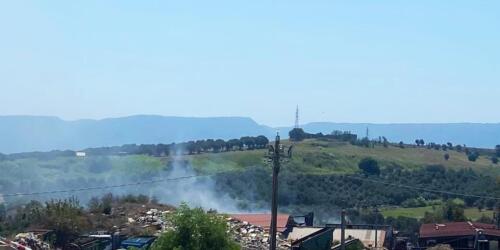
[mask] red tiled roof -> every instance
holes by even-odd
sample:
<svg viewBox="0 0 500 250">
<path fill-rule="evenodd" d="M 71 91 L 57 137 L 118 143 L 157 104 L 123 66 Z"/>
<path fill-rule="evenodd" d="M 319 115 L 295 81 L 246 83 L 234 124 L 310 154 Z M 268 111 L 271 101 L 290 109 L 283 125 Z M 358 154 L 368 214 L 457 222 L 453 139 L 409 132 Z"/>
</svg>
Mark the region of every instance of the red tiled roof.
<svg viewBox="0 0 500 250">
<path fill-rule="evenodd" d="M 452 223 L 424 224 L 420 227 L 420 238 L 445 237 L 460 236 L 475 235 L 477 230 L 482 230 L 484 234 L 496 236 L 500 236 L 500 230 L 495 228 L 497 227 L 492 224 L 479 223 L 471 222 L 450 222 Z"/>
<path fill-rule="evenodd" d="M 269 230 L 271 221 L 271 214 L 231 214 L 233 215 L 228 215 L 232 218 L 243 222 L 244 221 L 248 222 L 250 224 L 254 225 L 259 226 L 267 230 Z M 286 228 L 287 223 L 290 216 L 286 214 L 278 214 L 277 217 L 277 228 L 278 232 L 283 232 Z"/>
</svg>

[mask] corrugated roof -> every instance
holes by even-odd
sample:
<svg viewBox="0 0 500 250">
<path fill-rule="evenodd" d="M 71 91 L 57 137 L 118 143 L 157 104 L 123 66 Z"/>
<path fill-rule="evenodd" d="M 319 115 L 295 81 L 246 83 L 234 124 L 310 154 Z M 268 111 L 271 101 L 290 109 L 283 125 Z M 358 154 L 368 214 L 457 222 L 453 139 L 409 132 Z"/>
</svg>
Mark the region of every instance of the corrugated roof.
<svg viewBox="0 0 500 250">
<path fill-rule="evenodd" d="M 269 230 L 271 221 L 271 214 L 231 214 L 233 215 L 228 215 L 232 218 L 243 222 L 244 221 L 248 222 L 250 224 L 254 225 L 259 226 L 267 230 Z M 286 228 L 287 223 L 290 216 L 291 215 L 285 214 L 278 214 L 277 217 L 277 228 L 279 232 L 283 232 Z"/>
<path fill-rule="evenodd" d="M 479 223 L 473 222 L 449 222 L 451 223 L 433 224 L 423 224 L 420 228 L 420 238 L 444 237 L 476 235 L 476 232 L 480 230 L 487 235 L 500 236 L 500 230 L 496 229 L 496 226 L 492 224 Z"/>
</svg>

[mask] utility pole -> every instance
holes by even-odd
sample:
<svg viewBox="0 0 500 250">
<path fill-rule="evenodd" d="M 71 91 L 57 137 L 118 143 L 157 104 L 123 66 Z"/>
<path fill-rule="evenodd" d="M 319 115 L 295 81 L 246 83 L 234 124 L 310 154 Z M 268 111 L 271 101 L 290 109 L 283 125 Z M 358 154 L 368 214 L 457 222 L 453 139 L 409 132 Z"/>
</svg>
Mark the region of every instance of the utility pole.
<svg viewBox="0 0 500 250">
<path fill-rule="evenodd" d="M 375 228 L 375 247 L 377 250 L 378 246 L 378 227 L 379 221 L 377 216 L 375 221 L 374 230 Z M 378 208 L 379 207 L 375 207 L 374 212 L 378 215 L 380 212 Z"/>
<path fill-rule="evenodd" d="M 291 158 L 292 148 L 294 146 L 290 146 L 287 151 L 287 153 L 285 156 L 285 149 L 281 143 L 280 145 L 280 137 L 277 133 L 275 141 L 274 146 L 270 145 L 269 148 L 268 157 L 272 162 L 273 166 L 272 187 L 272 200 L 270 234 L 270 250 L 276 250 L 277 223 L 277 211 L 278 203 L 277 205 L 278 185 L 278 176 L 280 169 L 281 161 L 287 158 Z"/>
<path fill-rule="evenodd" d="M 345 209 L 342 209 L 341 214 L 341 250 L 345 250 L 345 235 L 346 221 L 345 219 L 346 213 Z"/>
</svg>

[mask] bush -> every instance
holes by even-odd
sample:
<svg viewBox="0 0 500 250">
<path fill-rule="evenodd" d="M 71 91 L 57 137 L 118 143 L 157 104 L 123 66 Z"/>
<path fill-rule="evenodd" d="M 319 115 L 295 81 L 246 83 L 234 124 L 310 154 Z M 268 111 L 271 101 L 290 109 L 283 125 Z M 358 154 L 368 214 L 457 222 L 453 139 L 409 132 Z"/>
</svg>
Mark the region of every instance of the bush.
<svg viewBox="0 0 500 250">
<path fill-rule="evenodd" d="M 299 128 L 293 128 L 289 133 L 290 140 L 295 141 L 301 141 L 307 138 L 308 137 L 307 133 L 305 133 L 303 129 Z"/>
<path fill-rule="evenodd" d="M 190 209 L 186 204 L 182 204 L 176 212 L 172 216 L 171 220 L 175 229 L 168 231 L 159 237 L 156 242 L 152 245 L 152 250 L 172 249 L 187 250 L 235 250 L 240 248 L 231 238 L 228 232 L 228 228 L 225 219 L 213 213 L 207 213 L 201 208 Z"/>
<path fill-rule="evenodd" d="M 444 153 L 444 158 L 447 162 L 449 160 L 450 156 L 447 152 L 445 155 Z"/>
<path fill-rule="evenodd" d="M 401 206 L 409 208 L 421 207 L 425 207 L 427 204 L 426 200 L 422 197 L 418 197 L 416 198 L 408 199 L 401 203 Z"/>
<path fill-rule="evenodd" d="M 380 173 L 380 169 L 378 165 L 378 163 L 375 159 L 371 158 L 368 157 L 361 160 L 358 165 L 359 169 L 361 169 L 365 174 L 372 175 L 379 175 Z"/>
<path fill-rule="evenodd" d="M 493 156 L 491 159 L 492 163 L 494 164 L 498 164 L 499 160 L 498 159 L 496 156 Z"/>
<path fill-rule="evenodd" d="M 478 159 L 479 155 L 479 153 L 477 152 L 473 152 L 469 154 L 468 155 L 468 160 L 474 162 Z"/>
</svg>

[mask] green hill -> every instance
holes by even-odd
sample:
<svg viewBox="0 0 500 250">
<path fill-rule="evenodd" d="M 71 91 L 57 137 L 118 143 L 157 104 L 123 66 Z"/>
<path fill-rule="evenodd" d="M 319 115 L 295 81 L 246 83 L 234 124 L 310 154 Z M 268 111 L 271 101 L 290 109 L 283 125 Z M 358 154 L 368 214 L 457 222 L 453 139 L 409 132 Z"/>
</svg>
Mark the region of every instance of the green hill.
<svg viewBox="0 0 500 250">
<path fill-rule="evenodd" d="M 347 142 L 333 141 L 323 141 L 311 139 L 298 143 L 294 143 L 293 156 L 292 160 L 284 165 L 283 169 L 300 173 L 311 174 L 351 174 L 359 172 L 358 164 L 361 159 L 368 157 L 376 159 L 382 168 L 390 166 L 400 166 L 406 169 L 416 169 L 432 165 L 441 165 L 448 169 L 471 169 L 480 173 L 495 176 L 500 174 L 500 166 L 492 163 L 489 156 L 480 156 L 475 162 L 469 161 L 465 153 L 452 150 L 445 151 L 407 145 L 403 149 L 395 145 L 390 145 L 386 148 L 381 145 L 370 147 L 355 146 Z M 215 154 L 188 155 L 182 156 L 190 161 L 196 170 L 204 173 L 213 171 L 234 170 L 242 170 L 249 166 L 256 166 L 264 164 L 265 150 L 254 150 L 252 151 L 237 151 Z M 445 160 L 444 154 L 449 154 L 449 160 Z M 290 145 L 290 141 L 284 141 L 285 144 Z"/>
<path fill-rule="evenodd" d="M 386 147 L 379 143 L 371 147 L 358 146 L 342 141 L 312 139 L 294 143 L 293 158 L 284 164 L 280 175 L 280 204 L 283 209 L 290 209 L 294 211 L 317 207 L 323 208 L 344 207 L 398 206 L 403 202 L 420 197 L 428 200 L 457 198 L 453 196 L 431 192 L 424 192 L 398 187 L 400 185 L 484 196 L 500 196 L 497 178 L 499 174 L 500 166 L 493 164 L 487 155 L 482 155 L 474 162 L 468 160 L 465 153 L 452 150 L 445 151 L 407 145 L 402 148 L 398 145 L 391 144 Z M 145 155 L 133 155 L 89 156 L 82 158 L 72 156 L 38 159 L 30 158 L 0 161 L 0 189 L 2 193 L 27 193 L 35 191 L 43 191 L 73 189 L 105 185 L 115 185 L 171 176 L 174 166 L 180 166 L 185 171 L 179 175 L 208 174 L 218 174 L 212 177 L 211 186 L 200 189 L 211 189 L 219 195 L 228 196 L 236 201 L 240 207 L 258 209 L 268 206 L 271 181 L 271 167 L 266 161 L 266 149 L 257 149 L 216 153 L 186 154 L 162 157 L 156 157 Z M 103 190 L 98 192 L 142 193 L 159 196 L 160 200 L 168 202 L 172 197 L 164 197 L 162 191 L 167 188 L 161 182 L 148 185 L 143 185 Z M 379 175 L 366 175 L 359 170 L 358 163 L 366 157 L 375 158 L 381 170 Z M 464 197 L 467 206 L 494 207 L 497 201 L 475 197 Z M 80 199 L 85 200 L 99 193 L 96 191 L 75 193 Z M 32 197 L 5 197 L 10 203 L 33 198 Z M 34 198 L 48 199 L 55 196 L 45 195 Z M 393 186 L 376 183 L 380 181 L 397 185 Z M 64 197 L 69 194 L 61 193 L 55 197 Z M 449 154 L 449 160 L 445 160 L 444 154 Z M 283 143 L 290 145 L 289 140 Z"/>
</svg>

